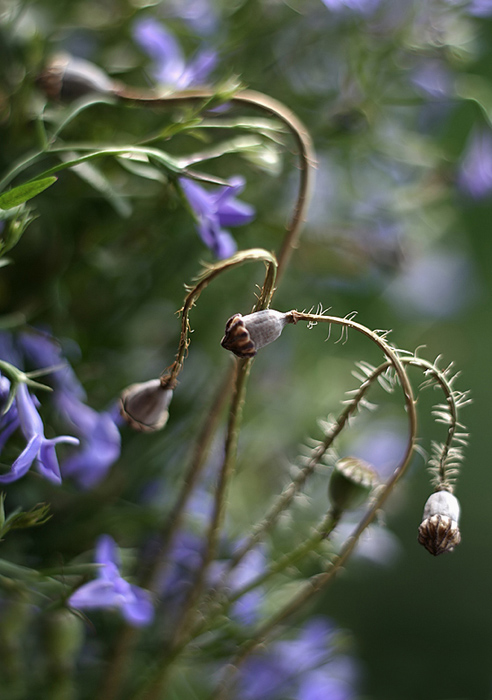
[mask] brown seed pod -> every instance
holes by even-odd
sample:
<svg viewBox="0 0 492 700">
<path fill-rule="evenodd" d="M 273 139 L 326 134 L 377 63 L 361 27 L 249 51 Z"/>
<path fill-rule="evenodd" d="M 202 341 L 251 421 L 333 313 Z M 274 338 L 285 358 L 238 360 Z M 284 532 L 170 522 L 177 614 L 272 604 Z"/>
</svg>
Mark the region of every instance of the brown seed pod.
<svg viewBox="0 0 492 700">
<path fill-rule="evenodd" d="M 436 556 L 443 553 L 452 551 L 461 542 L 461 536 L 458 524 L 460 513 L 460 507 L 457 498 L 445 489 L 431 494 L 424 507 L 423 520 L 419 527 L 418 541 L 432 554 Z"/>
<path fill-rule="evenodd" d="M 237 314 L 229 318 L 226 324 L 225 333 L 221 341 L 222 347 L 233 352 L 238 358 L 250 358 L 255 356 L 258 349 L 276 340 L 280 335 L 285 325 L 294 322 L 292 314 L 279 312 L 271 309 L 267 309 L 244 316 Z"/>
<path fill-rule="evenodd" d="M 423 521 L 419 527 L 418 541 L 432 554 L 436 556 L 446 552 L 450 552 L 461 542 L 461 534 L 457 522 L 453 520 L 448 516 L 440 515 L 434 515 Z"/>
</svg>

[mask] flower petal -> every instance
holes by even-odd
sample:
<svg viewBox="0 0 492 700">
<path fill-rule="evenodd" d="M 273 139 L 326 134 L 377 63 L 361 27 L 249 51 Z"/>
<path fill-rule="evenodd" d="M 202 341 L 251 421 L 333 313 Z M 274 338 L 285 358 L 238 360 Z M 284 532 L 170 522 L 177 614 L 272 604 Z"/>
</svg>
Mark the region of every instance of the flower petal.
<svg viewBox="0 0 492 700">
<path fill-rule="evenodd" d="M 35 434 L 29 441 L 24 450 L 14 462 L 9 472 L 0 476 L 0 483 L 9 483 L 18 480 L 26 474 L 37 455 L 42 441 L 42 436 Z"/>
</svg>

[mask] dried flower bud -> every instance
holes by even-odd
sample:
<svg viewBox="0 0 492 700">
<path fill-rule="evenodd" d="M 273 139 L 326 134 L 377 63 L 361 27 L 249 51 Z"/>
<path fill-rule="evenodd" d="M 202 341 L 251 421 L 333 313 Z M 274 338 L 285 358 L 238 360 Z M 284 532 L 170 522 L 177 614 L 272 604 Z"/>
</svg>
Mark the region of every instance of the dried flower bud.
<svg viewBox="0 0 492 700">
<path fill-rule="evenodd" d="M 377 482 L 377 476 L 372 467 L 359 458 L 351 457 L 347 457 L 340 460 L 336 463 L 330 478 L 328 488 L 328 495 L 334 509 L 338 511 L 351 510 L 360 506 L 367 499 Z"/>
<path fill-rule="evenodd" d="M 454 495 L 447 491 L 443 490 L 431 494 L 424 507 L 423 520 L 419 527 L 418 540 L 430 553 L 436 556 L 445 552 L 450 552 L 461 542 L 461 536 L 458 524 L 460 512 L 459 502 Z"/>
<path fill-rule="evenodd" d="M 162 429 L 167 422 L 169 416 L 168 407 L 172 398 L 173 392 L 161 379 L 156 379 L 141 383 L 134 384 L 126 388 L 122 393 L 120 400 L 120 406 L 121 414 L 130 426 L 136 430 L 144 432 L 152 432 Z"/>
<path fill-rule="evenodd" d="M 68 54 L 58 54 L 52 58 L 49 64 L 37 78 L 37 82 L 40 87 L 50 99 L 69 101 L 91 93 L 113 94 L 115 84 L 105 72 L 94 64 L 86 60 L 73 57 Z"/>
<path fill-rule="evenodd" d="M 228 319 L 225 330 L 225 334 L 221 341 L 222 347 L 233 352 L 237 356 L 241 358 L 250 358 L 256 355 L 258 349 L 276 340 L 280 335 L 285 325 L 294 322 L 293 313 L 284 313 L 270 309 L 266 309 L 244 316 L 236 314 Z"/>
</svg>

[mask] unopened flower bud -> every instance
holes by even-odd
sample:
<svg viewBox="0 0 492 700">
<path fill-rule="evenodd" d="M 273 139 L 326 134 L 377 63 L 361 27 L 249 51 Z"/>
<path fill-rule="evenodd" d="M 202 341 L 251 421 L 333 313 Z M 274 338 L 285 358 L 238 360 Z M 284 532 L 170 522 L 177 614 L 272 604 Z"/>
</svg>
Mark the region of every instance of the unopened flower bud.
<svg viewBox="0 0 492 700">
<path fill-rule="evenodd" d="M 243 316 L 238 313 L 228 319 L 225 330 L 225 334 L 221 341 L 222 347 L 231 351 L 240 358 L 250 358 L 256 355 L 258 349 L 276 340 L 280 335 L 285 325 L 294 322 L 293 313 L 284 313 L 271 309 L 267 309 Z"/>
<path fill-rule="evenodd" d="M 458 526 L 460 511 L 460 506 L 456 497 L 448 491 L 443 490 L 431 494 L 424 507 L 423 520 L 419 527 L 418 540 L 430 553 L 436 556 L 443 553 L 452 551 L 461 542 L 461 534 Z"/>
<path fill-rule="evenodd" d="M 126 388 L 122 393 L 120 401 L 121 414 L 130 426 L 136 430 L 144 432 L 152 432 L 162 429 L 167 422 L 169 416 L 168 407 L 172 398 L 173 392 L 161 379 L 155 379 L 142 383 L 134 384 Z"/>
<path fill-rule="evenodd" d="M 113 94 L 115 84 L 105 72 L 94 64 L 83 59 L 73 57 L 68 54 L 60 54 L 55 56 L 38 77 L 37 82 L 40 87 L 50 99 L 69 101 L 91 93 Z"/>
<path fill-rule="evenodd" d="M 346 457 L 337 461 L 330 477 L 328 488 L 328 495 L 334 509 L 339 512 L 358 508 L 369 496 L 377 481 L 377 475 L 371 466 L 359 458 L 351 457 Z"/>
</svg>

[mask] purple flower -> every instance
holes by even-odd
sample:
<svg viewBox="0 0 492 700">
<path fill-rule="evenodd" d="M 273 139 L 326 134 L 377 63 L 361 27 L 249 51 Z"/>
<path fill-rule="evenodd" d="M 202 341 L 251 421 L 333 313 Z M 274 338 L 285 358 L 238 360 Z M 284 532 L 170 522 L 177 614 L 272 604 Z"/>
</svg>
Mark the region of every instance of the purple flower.
<svg viewBox="0 0 492 700">
<path fill-rule="evenodd" d="M 62 464 L 62 473 L 71 477 L 84 489 L 90 489 L 103 479 L 111 466 L 119 457 L 121 449 L 121 438 L 116 422 L 116 417 L 107 411 L 98 412 L 84 404 L 85 392 L 73 370 L 63 357 L 60 346 L 49 334 L 37 331 L 21 334 L 20 345 L 29 359 L 38 367 L 58 366 L 52 377 L 52 381 L 55 387 L 53 398 L 56 405 L 62 415 L 80 439 L 80 449 L 67 458 Z"/>
<path fill-rule="evenodd" d="M 176 537 L 169 558 L 169 565 L 165 571 L 165 575 L 159 586 L 163 597 L 172 611 L 182 603 L 187 591 L 192 584 L 197 571 L 202 564 L 204 547 L 204 540 L 200 535 L 187 531 L 180 531 Z M 225 582 L 226 588 L 234 593 L 244 587 L 262 573 L 265 569 L 265 555 L 262 548 L 256 548 L 248 553 L 240 563 L 231 573 Z M 230 614 L 233 619 L 242 625 L 252 625 L 259 621 L 263 596 L 263 590 L 259 587 L 245 594 L 231 606 Z M 227 567 L 228 559 L 218 559 L 212 566 L 208 576 L 208 584 L 212 587 L 222 584 Z M 237 545 L 233 547 L 231 543 L 223 542 L 223 546 L 229 551 L 236 549 Z"/>
<path fill-rule="evenodd" d="M 449 69 L 442 61 L 436 60 L 429 60 L 422 63 L 413 74 L 412 79 L 413 84 L 421 91 L 427 95 L 437 99 L 448 97 L 452 94 L 452 75 Z"/>
<path fill-rule="evenodd" d="M 151 623 L 154 616 L 153 606 L 149 592 L 137 586 L 132 585 L 122 578 L 119 572 L 119 558 L 116 545 L 113 539 L 107 535 L 103 535 L 97 541 L 95 553 L 95 562 L 101 565 L 98 571 L 97 579 L 83 585 L 70 596 L 68 603 L 71 607 L 79 609 L 118 609 L 129 624 L 135 626 L 143 626 Z"/>
<path fill-rule="evenodd" d="M 0 374 L 0 453 L 4 447 L 9 438 L 19 426 L 19 421 L 15 404 L 10 407 L 7 413 L 3 414 L 3 411 L 7 403 L 9 397 L 11 384 L 9 380 L 4 376 Z"/>
<path fill-rule="evenodd" d="M 180 183 L 197 220 L 197 228 L 200 236 L 205 244 L 213 251 L 217 258 L 222 259 L 228 257 L 236 251 L 236 244 L 228 231 L 224 230 L 223 226 L 237 226 L 247 224 L 254 218 L 255 212 L 252 206 L 238 200 L 235 196 L 244 189 L 244 180 L 240 177 L 235 177 L 230 180 L 229 186 L 222 187 L 211 193 L 195 182 L 184 178 L 180 178 Z"/>
<path fill-rule="evenodd" d="M 62 463 L 62 471 L 64 475 L 72 477 L 83 489 L 90 489 L 102 480 L 106 475 L 110 467 L 119 457 L 121 449 L 121 437 L 114 418 L 110 412 L 98 412 L 81 402 L 70 393 L 60 392 L 56 402 L 61 412 L 72 425 L 74 432 L 80 436 L 81 449 L 75 452 Z"/>
<path fill-rule="evenodd" d="M 492 0 L 472 0 L 467 9 L 470 14 L 479 17 L 486 17 L 492 15 Z"/>
<path fill-rule="evenodd" d="M 356 663 L 348 656 L 340 654 L 337 649 L 337 631 L 327 618 L 315 617 L 306 623 L 295 640 L 273 642 L 264 653 L 253 656 L 244 665 L 239 675 L 238 700 L 283 700 L 287 697 L 297 700 L 351 700 L 356 696 L 354 687 L 357 677 Z"/>
<path fill-rule="evenodd" d="M 202 84 L 207 78 L 216 65 L 217 59 L 215 51 L 208 49 L 201 49 L 189 63 L 187 63 L 181 48 L 173 34 L 161 24 L 152 18 L 146 18 L 137 21 L 134 26 L 133 35 L 135 40 L 142 49 L 153 61 L 152 75 L 159 84 L 170 86 L 180 89 L 184 89 L 192 85 Z"/>
<path fill-rule="evenodd" d="M 244 587 L 264 573 L 266 566 L 266 557 L 263 548 L 256 548 L 247 553 L 243 559 L 233 570 L 228 580 L 228 584 L 233 592 L 237 591 Z M 234 604 L 231 610 L 232 616 L 243 625 L 252 625 L 260 621 L 261 608 L 264 597 L 264 591 L 263 587 L 258 587 L 241 596 Z"/>
<path fill-rule="evenodd" d="M 19 456 L 14 462 L 9 472 L 0 476 L 0 483 L 8 483 L 18 480 L 26 474 L 34 461 L 39 472 L 46 478 L 55 483 L 61 483 L 61 474 L 55 450 L 55 446 L 60 443 L 66 443 L 78 446 L 79 442 L 77 438 L 69 436 L 62 436 L 50 439 L 45 438 L 43 423 L 34 403 L 34 399 L 30 394 L 26 385 L 22 383 L 17 388 L 15 402 L 18 424 L 27 441 L 27 445 Z"/>
<path fill-rule="evenodd" d="M 188 0 L 184 3 L 183 0 L 170 0 L 167 11 L 184 20 L 189 27 L 198 34 L 203 36 L 211 34 L 217 28 L 218 22 L 218 18 L 213 6 L 209 0 Z"/>
<path fill-rule="evenodd" d="M 380 4 L 380 0 L 322 0 L 323 3 L 329 10 L 338 11 L 345 9 L 353 10 L 362 14 L 372 13 L 378 6 Z"/>
<path fill-rule="evenodd" d="M 488 130 L 482 129 L 475 131 L 472 135 L 466 148 L 464 156 L 459 169 L 458 178 L 458 184 L 462 191 L 475 199 L 481 199 L 492 194 L 492 133 Z"/>
</svg>

